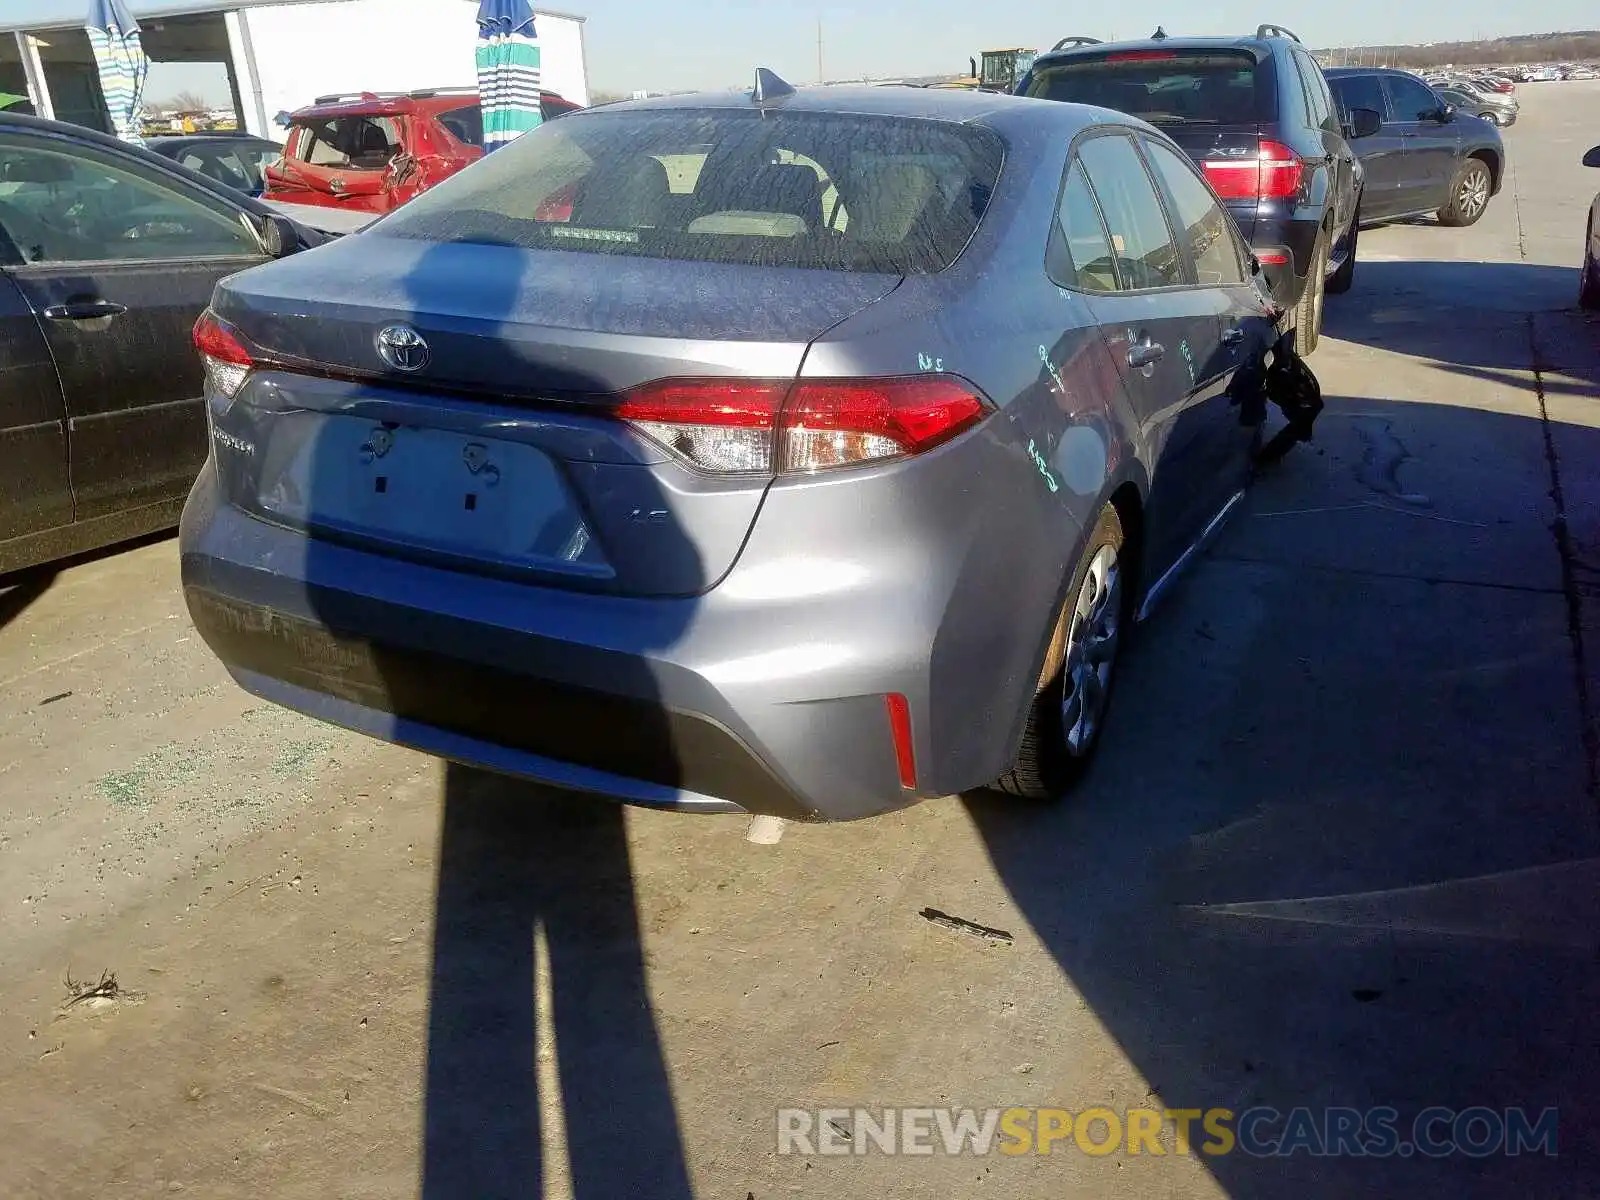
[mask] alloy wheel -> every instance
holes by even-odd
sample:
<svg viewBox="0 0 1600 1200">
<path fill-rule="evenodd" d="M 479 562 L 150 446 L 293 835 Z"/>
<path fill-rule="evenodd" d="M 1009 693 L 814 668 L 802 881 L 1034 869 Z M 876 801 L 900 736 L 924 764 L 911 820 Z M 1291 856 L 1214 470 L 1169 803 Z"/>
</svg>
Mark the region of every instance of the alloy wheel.
<svg viewBox="0 0 1600 1200">
<path fill-rule="evenodd" d="M 1457 207 L 1461 215 L 1469 221 L 1480 215 L 1488 203 L 1490 184 L 1487 170 L 1480 165 L 1469 169 L 1465 173 L 1458 188 L 1457 199 Z"/>
<path fill-rule="evenodd" d="M 1106 706 L 1121 630 L 1123 611 L 1120 564 L 1115 546 L 1102 546 L 1089 565 L 1075 605 L 1068 634 L 1062 697 L 1062 720 L 1066 748 L 1075 757 L 1085 756 L 1094 744 Z"/>
</svg>

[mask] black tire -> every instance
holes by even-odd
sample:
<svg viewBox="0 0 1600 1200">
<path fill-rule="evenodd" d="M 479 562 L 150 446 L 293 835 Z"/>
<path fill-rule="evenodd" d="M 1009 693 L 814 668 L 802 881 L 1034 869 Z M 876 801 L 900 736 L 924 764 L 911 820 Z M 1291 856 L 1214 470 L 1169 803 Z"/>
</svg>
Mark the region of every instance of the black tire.
<svg viewBox="0 0 1600 1200">
<path fill-rule="evenodd" d="M 1078 780 L 1091 759 L 1103 728 L 1115 683 L 1117 654 L 1129 631 L 1133 612 L 1132 564 L 1123 557 L 1124 532 L 1116 509 L 1108 503 L 1102 510 L 1074 571 L 1062 610 L 1057 616 L 1046 668 L 1049 674 L 1032 699 L 1015 765 L 990 787 L 995 792 L 1037 801 L 1058 799 Z M 1109 547 L 1120 570 L 1113 606 L 1116 634 L 1104 681 L 1098 689 L 1103 698 L 1089 739 L 1075 752 L 1069 744 L 1065 716 L 1067 673 L 1067 646 L 1073 635 L 1074 616 L 1091 570 L 1103 549 Z"/>
<path fill-rule="evenodd" d="M 1591 313 L 1600 308 L 1600 262 L 1595 262 L 1595 255 L 1589 253 L 1589 247 L 1595 241 L 1595 225 L 1594 218 L 1589 218 L 1589 231 L 1584 236 L 1584 265 L 1578 273 L 1578 309 L 1589 309 Z"/>
<path fill-rule="evenodd" d="M 1347 293 L 1352 287 L 1355 275 L 1359 237 L 1360 210 L 1358 198 L 1357 206 L 1347 236 L 1347 253 L 1344 261 L 1333 275 L 1327 279 L 1325 287 L 1326 293 L 1341 295 Z"/>
<path fill-rule="evenodd" d="M 1487 209 L 1493 180 L 1488 166 L 1481 158 L 1468 158 L 1458 167 L 1451 184 L 1448 203 L 1437 212 L 1438 219 L 1442 225 L 1449 227 L 1467 227 L 1476 223 Z"/>
<path fill-rule="evenodd" d="M 1295 352 L 1302 358 L 1310 357 L 1320 342 L 1326 286 L 1326 266 L 1329 252 L 1326 240 L 1319 239 L 1313 251 L 1312 258 L 1302 295 L 1296 309 L 1294 329 Z"/>
</svg>

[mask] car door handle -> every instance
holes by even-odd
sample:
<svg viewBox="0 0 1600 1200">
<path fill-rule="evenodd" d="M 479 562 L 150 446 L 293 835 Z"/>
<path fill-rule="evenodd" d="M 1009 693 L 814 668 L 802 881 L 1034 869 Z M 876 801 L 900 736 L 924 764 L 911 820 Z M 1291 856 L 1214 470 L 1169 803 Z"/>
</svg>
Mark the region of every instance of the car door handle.
<svg viewBox="0 0 1600 1200">
<path fill-rule="evenodd" d="M 1244 339 L 1245 335 L 1242 329 L 1235 327 L 1227 330 L 1222 334 L 1221 341 L 1224 346 L 1235 346 L 1241 343 Z"/>
<path fill-rule="evenodd" d="M 42 317 L 52 320 L 91 320 L 121 315 L 127 312 L 127 307 L 118 303 L 101 299 L 70 302 L 48 306 L 42 310 Z"/>
<path fill-rule="evenodd" d="M 1165 349 L 1161 344 L 1152 342 L 1143 342 L 1130 347 L 1127 353 L 1127 359 L 1129 366 L 1135 369 L 1140 369 L 1157 363 L 1164 357 Z"/>
</svg>

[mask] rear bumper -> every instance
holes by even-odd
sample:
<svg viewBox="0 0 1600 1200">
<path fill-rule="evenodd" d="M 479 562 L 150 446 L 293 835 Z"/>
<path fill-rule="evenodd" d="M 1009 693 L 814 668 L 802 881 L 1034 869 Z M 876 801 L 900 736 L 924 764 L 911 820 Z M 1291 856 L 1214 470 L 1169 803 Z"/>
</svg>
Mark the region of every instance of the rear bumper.
<svg viewBox="0 0 1600 1200">
<path fill-rule="evenodd" d="M 1228 205 L 1241 229 L 1250 231 L 1251 249 L 1263 260 L 1263 273 L 1275 302 L 1283 309 L 1292 309 L 1302 297 L 1321 225 L 1323 209 L 1286 212 L 1281 206 L 1251 201 L 1246 209 Z M 1275 262 L 1269 260 L 1280 256 L 1287 261 Z"/>
<path fill-rule="evenodd" d="M 856 539 L 849 563 L 816 559 L 807 565 L 754 542 L 722 585 L 703 596 L 649 600 L 544 587 L 405 561 L 304 536 L 220 504 L 214 466 L 208 462 L 190 495 L 180 532 L 184 593 L 198 632 L 245 690 L 317 718 L 457 761 L 644 806 L 688 811 L 764 813 L 797 820 L 850 820 L 988 783 L 1009 767 L 1041 645 L 1025 616 L 1029 584 L 1013 585 L 1014 623 L 997 629 L 973 623 L 973 591 L 1018 574 L 1018 563 L 984 564 L 991 547 L 1026 545 L 1025 531 L 1010 529 L 1006 538 L 933 512 L 939 543 L 887 522 Z M 917 787 L 901 786 L 886 693 L 904 695 L 911 717 Z M 1043 577 L 1051 600 L 1034 604 L 1043 631 L 1057 582 Z M 770 527 L 780 532 L 797 526 L 775 515 Z M 973 654 L 974 636 L 992 642 Z"/>
</svg>

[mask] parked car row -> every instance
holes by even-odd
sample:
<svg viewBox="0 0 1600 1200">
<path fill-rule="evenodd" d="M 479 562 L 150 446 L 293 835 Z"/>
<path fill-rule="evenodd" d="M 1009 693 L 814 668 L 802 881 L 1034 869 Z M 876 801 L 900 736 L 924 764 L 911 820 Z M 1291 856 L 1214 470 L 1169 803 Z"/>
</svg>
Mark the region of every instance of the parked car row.
<svg viewBox="0 0 1600 1200">
<path fill-rule="evenodd" d="M 1300 354 L 1311 354 L 1319 339 L 1325 294 L 1346 292 L 1353 284 L 1361 226 L 1432 212 L 1446 225 L 1470 225 L 1479 220 L 1504 180 L 1505 151 L 1497 130 L 1443 101 L 1415 76 L 1394 70 L 1357 68 L 1323 70 L 1290 30 L 1265 24 L 1248 38 L 1154 36 L 1143 41 L 1108 43 L 1079 38 L 1037 58 L 1016 88 L 1019 95 L 1095 104 L 1135 115 L 1163 129 L 1199 164 L 1252 246 L 1276 300 L 1294 329 Z"/>
</svg>

